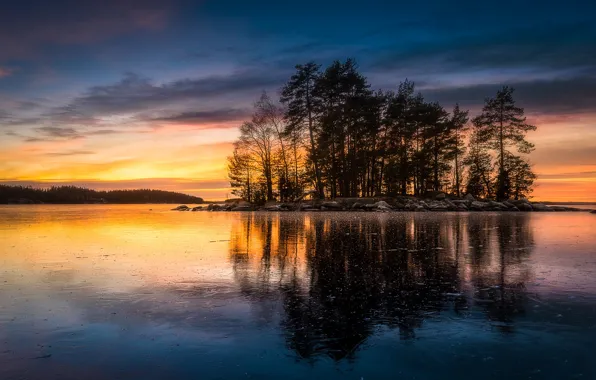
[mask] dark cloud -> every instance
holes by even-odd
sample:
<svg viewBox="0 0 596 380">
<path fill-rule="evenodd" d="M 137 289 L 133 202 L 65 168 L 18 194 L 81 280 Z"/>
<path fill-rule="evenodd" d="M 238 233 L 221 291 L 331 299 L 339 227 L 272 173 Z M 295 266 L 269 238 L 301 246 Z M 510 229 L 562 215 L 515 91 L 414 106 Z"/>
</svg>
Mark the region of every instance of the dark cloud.
<svg viewBox="0 0 596 380">
<path fill-rule="evenodd" d="M 166 2 L 154 0 L 135 0 L 109 1 L 105 2 L 64 0 L 56 1 L 17 1 L 9 0 L 3 3 L 3 11 L 0 15 L 0 60 L 12 59 L 25 57 L 35 54 L 46 44 L 68 45 L 73 44 L 81 45 L 100 41 L 137 30 L 146 30 L 150 31 L 163 29 L 173 11 L 172 2 Z"/>
<path fill-rule="evenodd" d="M 82 131 L 69 127 L 59 127 L 48 126 L 36 128 L 33 130 L 38 133 L 38 136 L 24 136 L 13 132 L 11 135 L 21 137 L 27 142 L 57 141 L 58 140 L 71 140 L 82 139 L 89 136 L 106 135 L 122 133 L 122 131 L 113 129 L 106 129 L 86 130 Z"/>
<path fill-rule="evenodd" d="M 249 117 L 251 110 L 247 109 L 224 108 L 220 109 L 206 111 L 188 112 L 184 112 L 172 115 L 152 118 L 153 121 L 168 122 L 201 124 L 206 123 L 220 122 L 235 121 L 240 119 Z"/>
<path fill-rule="evenodd" d="M 370 49 L 370 53 L 377 57 L 372 59 L 371 68 L 379 70 L 402 69 L 422 72 L 433 68 L 443 71 L 458 71 L 507 68 L 555 69 L 590 68 L 596 74 L 596 52 L 593 48 L 596 38 L 596 27 L 593 22 L 567 22 L 563 24 L 551 24 L 539 26 L 527 26 L 500 30 L 493 32 L 455 36 L 434 39 L 414 45 L 386 49 L 389 51 L 377 50 L 377 55 Z"/>
<path fill-rule="evenodd" d="M 426 90 L 421 91 L 428 99 L 441 102 L 446 106 L 457 102 L 467 107 L 474 108 L 481 107 L 485 98 L 494 96 L 497 90 L 504 85 L 509 85 L 515 88 L 515 98 L 520 106 L 524 107 L 526 111 L 542 114 L 568 114 L 590 112 L 596 111 L 596 77 L 574 77 L 576 78 L 545 80 L 523 81 L 494 84 L 483 84 L 464 87 L 443 88 Z"/>
<path fill-rule="evenodd" d="M 160 85 L 154 85 L 150 79 L 130 73 L 117 83 L 110 85 L 92 87 L 81 96 L 74 99 L 68 106 L 69 111 L 87 115 L 109 115 L 145 111 L 152 109 L 160 109 L 172 104 L 205 100 L 209 100 L 215 97 L 237 94 L 258 94 L 261 90 L 279 85 L 283 80 L 280 76 L 257 70 L 247 70 L 232 73 L 228 75 L 212 76 L 203 78 L 178 80 Z"/>
<path fill-rule="evenodd" d="M 52 127 L 40 127 L 35 130 L 43 135 L 50 137 L 58 138 L 71 139 L 78 138 L 80 137 L 79 132 L 72 128 Z"/>
</svg>

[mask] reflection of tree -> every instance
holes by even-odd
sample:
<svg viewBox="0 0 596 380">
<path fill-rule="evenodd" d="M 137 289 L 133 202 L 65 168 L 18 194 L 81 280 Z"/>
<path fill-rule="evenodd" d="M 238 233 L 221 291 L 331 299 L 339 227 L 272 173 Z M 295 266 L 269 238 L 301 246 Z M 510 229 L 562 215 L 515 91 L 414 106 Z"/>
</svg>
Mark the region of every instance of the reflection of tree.
<svg viewBox="0 0 596 380">
<path fill-rule="evenodd" d="M 515 317 L 524 313 L 524 307 L 526 300 L 525 284 L 530 276 L 529 269 L 523 264 L 530 254 L 534 244 L 532 230 L 528 227 L 529 221 L 529 214 L 497 214 L 485 219 L 483 233 L 480 233 L 479 226 L 474 223 L 470 223 L 470 236 L 484 235 L 482 242 L 487 245 L 476 251 L 480 259 L 485 258 L 489 261 L 484 264 L 475 266 L 473 282 L 476 294 L 475 301 L 485 309 L 489 320 L 499 322 L 496 326 L 504 332 L 512 332 L 512 323 Z M 471 244 L 475 247 L 482 245 Z"/>
<path fill-rule="evenodd" d="M 475 290 L 475 303 L 482 306 L 490 320 L 509 322 L 523 309 L 524 284 L 529 274 L 523 270 L 523 261 L 530 252 L 533 237 L 527 227 L 528 219 L 514 214 L 444 216 L 440 218 L 402 217 L 369 214 L 358 218 L 300 214 L 274 215 L 254 214 L 244 217 L 232 233 L 230 253 L 236 279 L 243 294 L 272 316 L 275 309 L 269 302 L 281 300 L 283 309 L 281 324 L 287 345 L 301 357 L 310 360 L 319 355 L 326 355 L 336 360 L 353 358 L 357 348 L 381 325 L 396 329 L 403 340 L 413 338 L 426 319 L 431 318 L 451 306 L 457 314 L 468 307 L 467 298 L 447 295 L 463 291 L 466 272 Z M 511 267 L 515 267 L 515 272 L 509 273 Z"/>
</svg>

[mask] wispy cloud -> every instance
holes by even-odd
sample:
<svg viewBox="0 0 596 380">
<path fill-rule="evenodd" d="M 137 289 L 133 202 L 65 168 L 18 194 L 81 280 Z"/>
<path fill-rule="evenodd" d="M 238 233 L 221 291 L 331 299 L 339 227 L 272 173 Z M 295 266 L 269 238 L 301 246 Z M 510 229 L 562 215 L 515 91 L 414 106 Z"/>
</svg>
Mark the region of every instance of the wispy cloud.
<svg viewBox="0 0 596 380">
<path fill-rule="evenodd" d="M 92 151 L 86 150 L 64 150 L 66 151 L 56 152 L 47 152 L 42 155 L 57 157 L 73 156 L 90 155 L 97 153 Z"/>
</svg>

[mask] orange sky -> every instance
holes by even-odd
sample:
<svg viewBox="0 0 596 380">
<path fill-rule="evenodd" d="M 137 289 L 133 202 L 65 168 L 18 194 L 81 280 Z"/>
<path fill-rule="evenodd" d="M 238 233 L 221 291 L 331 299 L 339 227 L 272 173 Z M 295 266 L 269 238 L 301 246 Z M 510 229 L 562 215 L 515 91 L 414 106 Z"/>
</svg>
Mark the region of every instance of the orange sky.
<svg viewBox="0 0 596 380">
<path fill-rule="evenodd" d="M 0 178 L 7 182 L 20 181 L 44 184 L 69 183 L 97 188 L 119 188 L 150 187 L 189 193 L 211 200 L 225 199 L 230 193 L 226 172 L 226 157 L 231 153 L 233 140 L 237 137 L 238 120 L 226 128 L 190 128 L 184 125 L 173 125 L 143 132 L 134 132 L 67 140 L 29 142 L 25 143 L 18 139 L 5 139 L 0 147 Z M 538 176 L 534 194 L 534 200 L 575 201 L 596 201 L 596 131 L 593 127 L 596 118 L 592 116 L 564 117 L 533 118 L 539 127 L 537 131 L 529 134 L 528 139 L 536 144 L 537 149 L 530 157 Z"/>
</svg>

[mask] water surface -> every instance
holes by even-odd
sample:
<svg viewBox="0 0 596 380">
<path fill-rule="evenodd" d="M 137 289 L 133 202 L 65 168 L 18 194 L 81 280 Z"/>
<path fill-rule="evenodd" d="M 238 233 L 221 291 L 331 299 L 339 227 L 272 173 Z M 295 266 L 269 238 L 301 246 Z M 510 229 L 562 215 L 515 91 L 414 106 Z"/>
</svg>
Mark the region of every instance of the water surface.
<svg viewBox="0 0 596 380">
<path fill-rule="evenodd" d="M 596 216 L 585 213 L 247 213 L 169 212 L 169 205 L 87 205 L 0 206 L 0 379 L 367 379 L 596 379 Z"/>
</svg>

